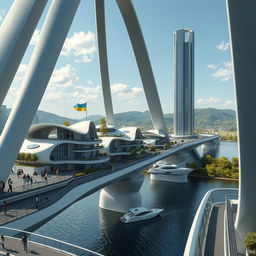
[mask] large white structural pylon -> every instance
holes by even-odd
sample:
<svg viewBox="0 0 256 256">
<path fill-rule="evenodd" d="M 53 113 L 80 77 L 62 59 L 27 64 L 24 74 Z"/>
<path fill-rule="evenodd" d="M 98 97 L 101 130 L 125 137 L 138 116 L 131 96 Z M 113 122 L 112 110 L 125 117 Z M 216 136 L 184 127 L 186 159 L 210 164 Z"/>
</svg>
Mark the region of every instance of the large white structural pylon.
<svg viewBox="0 0 256 256">
<path fill-rule="evenodd" d="M 237 216 L 235 226 L 239 237 L 243 242 L 245 235 L 249 232 L 256 232 L 256 177 L 255 156 L 256 138 L 255 134 L 256 128 L 255 110 L 254 105 L 256 97 L 256 80 L 255 71 L 256 49 L 256 33 L 255 35 L 256 20 L 255 16 L 256 4 L 256 0 L 241 1 L 227 0 L 229 24 L 234 72 L 234 79 L 237 104 L 237 112 L 239 153 L 240 167 L 239 190 L 239 203 Z"/>
<path fill-rule="evenodd" d="M 130 38 L 137 63 L 143 85 L 151 117 L 152 122 L 155 129 L 160 131 L 168 137 L 166 127 L 164 120 L 163 113 L 157 89 L 151 65 L 147 50 L 143 36 L 137 17 L 136 13 L 132 4 L 131 0 L 116 0 L 122 15 Z"/>
<path fill-rule="evenodd" d="M 1 106 L 7 93 L 10 86 L 14 77 L 31 38 L 47 2 L 47 0 L 16 0 L 12 5 L 9 11 L 0 28 L 0 106 Z"/>
<path fill-rule="evenodd" d="M 104 0 L 95 0 L 96 14 L 97 33 L 98 39 L 98 43 L 99 59 L 101 76 L 103 95 L 105 110 L 107 122 L 109 124 L 114 125 L 114 118 L 112 101 L 111 94 L 108 65 L 107 50 L 106 41 L 105 20 Z"/>
<path fill-rule="evenodd" d="M 26 135 L 35 113 L 39 105 L 46 88 L 49 80 L 54 68 L 72 21 L 81 0 L 53 0 L 53 1 L 40 34 L 39 40 L 32 55 L 28 68 L 21 86 L 21 91 L 18 100 L 14 106 L 0 138 L 0 161 L 1 165 L 0 180 L 5 181 L 8 177 L 11 168 Z"/>
</svg>

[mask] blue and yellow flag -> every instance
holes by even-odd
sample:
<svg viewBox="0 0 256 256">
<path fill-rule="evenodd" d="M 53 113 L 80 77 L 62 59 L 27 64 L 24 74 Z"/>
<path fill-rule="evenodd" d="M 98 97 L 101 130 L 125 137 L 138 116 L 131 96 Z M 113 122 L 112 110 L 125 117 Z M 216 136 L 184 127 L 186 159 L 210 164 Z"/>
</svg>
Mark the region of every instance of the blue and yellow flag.
<svg viewBox="0 0 256 256">
<path fill-rule="evenodd" d="M 74 108 L 74 109 L 78 111 L 87 111 L 87 103 L 80 104 L 78 103 L 72 107 Z"/>
</svg>

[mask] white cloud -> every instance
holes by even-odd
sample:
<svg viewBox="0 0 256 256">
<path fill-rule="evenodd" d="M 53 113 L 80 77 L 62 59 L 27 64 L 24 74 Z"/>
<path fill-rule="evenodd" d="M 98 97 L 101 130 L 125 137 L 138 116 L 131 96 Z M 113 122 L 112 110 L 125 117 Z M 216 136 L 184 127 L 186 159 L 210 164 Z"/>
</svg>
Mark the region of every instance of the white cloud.
<svg viewBox="0 0 256 256">
<path fill-rule="evenodd" d="M 116 95 L 116 97 L 122 100 L 127 100 L 130 102 L 138 97 L 143 91 L 143 89 L 138 87 L 130 87 L 129 85 L 121 83 L 117 83 L 119 84 L 115 84 L 111 85 L 111 89 L 112 93 Z"/>
<path fill-rule="evenodd" d="M 62 56 L 66 56 L 67 57 L 71 56 L 75 58 L 74 62 L 79 63 L 85 63 L 92 62 L 94 58 L 94 53 L 96 52 L 95 39 L 95 34 L 90 31 L 86 33 L 82 31 L 74 33 L 71 37 L 67 37 L 64 43 L 61 53 Z M 30 45 L 35 45 L 37 42 L 40 34 L 40 30 L 36 29 L 34 33 L 30 42 Z"/>
<path fill-rule="evenodd" d="M 119 83 L 117 84 L 115 84 L 111 85 L 111 91 L 113 94 L 118 93 L 124 91 L 128 89 L 129 91 L 129 86 L 127 84 Z"/>
<path fill-rule="evenodd" d="M 220 99 L 216 97 L 210 97 L 208 98 L 200 98 L 196 100 L 196 104 L 198 105 L 202 105 L 212 103 L 216 103 L 220 102 Z"/>
<path fill-rule="evenodd" d="M 93 87 L 89 87 L 78 85 L 80 86 L 76 86 L 75 89 L 80 91 L 80 93 L 82 92 L 88 94 L 99 94 L 101 91 L 101 86 Z"/>
<path fill-rule="evenodd" d="M 212 76 L 220 79 L 220 81 L 224 82 L 230 80 L 232 77 L 233 73 L 232 62 L 224 62 L 222 65 L 222 67 L 218 69 L 215 73 L 212 74 Z"/>
<path fill-rule="evenodd" d="M 77 75 L 76 70 L 72 65 L 68 64 L 65 66 L 54 70 L 50 80 L 49 83 L 49 88 L 50 86 L 52 90 L 56 88 L 54 87 L 61 87 L 59 88 L 68 87 L 74 85 L 75 85 L 75 83 L 79 81 L 79 77 Z"/>
<path fill-rule="evenodd" d="M 2 22 L 5 16 L 6 12 L 4 9 L 0 9 L 0 24 Z"/>
<path fill-rule="evenodd" d="M 216 65 L 211 64 L 207 65 L 207 68 L 210 69 L 216 69 L 218 67 L 214 66 Z"/>
<path fill-rule="evenodd" d="M 234 100 L 228 100 L 224 102 L 223 106 L 226 107 L 234 107 L 235 105 L 235 104 Z"/>
<path fill-rule="evenodd" d="M 73 36 L 67 38 L 65 41 L 63 48 L 61 52 L 61 55 L 68 56 L 74 56 L 76 57 L 75 62 L 81 63 L 79 62 L 81 62 L 85 63 L 90 62 L 93 60 L 93 55 L 96 51 L 95 40 L 95 34 L 90 31 L 86 33 L 82 31 L 79 32 L 75 33 L 74 32 Z"/>
<path fill-rule="evenodd" d="M 93 85 L 93 81 L 92 80 L 88 80 L 86 83 L 90 85 Z"/>
<path fill-rule="evenodd" d="M 230 48 L 230 43 L 228 42 L 225 43 L 223 40 L 220 44 L 216 45 L 216 48 L 219 50 L 224 51 L 228 50 L 229 46 Z"/>
</svg>

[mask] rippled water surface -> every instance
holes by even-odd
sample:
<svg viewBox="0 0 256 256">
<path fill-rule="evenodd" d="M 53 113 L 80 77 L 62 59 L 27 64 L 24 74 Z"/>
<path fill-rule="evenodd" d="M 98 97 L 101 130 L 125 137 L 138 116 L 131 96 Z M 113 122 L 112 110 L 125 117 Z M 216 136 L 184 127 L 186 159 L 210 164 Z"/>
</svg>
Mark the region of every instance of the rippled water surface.
<svg viewBox="0 0 256 256">
<path fill-rule="evenodd" d="M 238 183 L 229 181 L 211 180 L 191 179 L 186 184 L 157 181 L 150 180 L 147 174 L 141 189 L 143 206 L 151 208 L 163 208 L 165 209 L 158 218 L 146 221 L 128 224 L 122 224 L 119 220 L 121 214 L 114 212 L 103 210 L 98 208 L 99 192 L 98 192 L 74 204 L 46 224 L 39 228 L 36 232 L 56 238 L 97 251 L 105 255 L 130 256 L 137 256 L 141 255 L 146 256 L 177 256 L 182 255 L 190 227 L 196 210 L 204 194 L 211 188 L 226 187 L 237 187 Z M 220 154 L 230 158 L 237 155 L 236 143 L 224 142 L 226 144 L 221 143 Z"/>
</svg>

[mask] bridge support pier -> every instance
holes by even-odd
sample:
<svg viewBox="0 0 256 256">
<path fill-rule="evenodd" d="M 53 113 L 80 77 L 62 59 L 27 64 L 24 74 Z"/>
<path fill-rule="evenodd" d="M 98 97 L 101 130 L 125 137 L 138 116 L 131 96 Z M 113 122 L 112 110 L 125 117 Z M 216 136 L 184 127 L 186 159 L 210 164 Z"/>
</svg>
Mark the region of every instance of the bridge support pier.
<svg viewBox="0 0 256 256">
<path fill-rule="evenodd" d="M 211 155 L 212 157 L 216 157 L 219 147 L 219 140 L 215 140 L 213 141 L 207 142 L 202 145 L 202 154 L 205 155 Z"/>
<path fill-rule="evenodd" d="M 99 207 L 105 209 L 120 212 L 127 212 L 131 208 L 137 207 L 142 205 L 142 199 L 139 191 L 142 185 L 144 180 L 144 176 L 140 174 L 135 174 L 128 177 L 110 185 L 105 187 L 101 190 L 99 202 Z"/>
<path fill-rule="evenodd" d="M 168 157 L 163 159 L 163 163 L 164 162 L 167 164 L 174 164 L 180 167 L 180 166 L 184 166 L 186 165 L 186 161 L 188 156 L 187 152 L 178 152 L 180 153 L 173 154 Z"/>
</svg>

